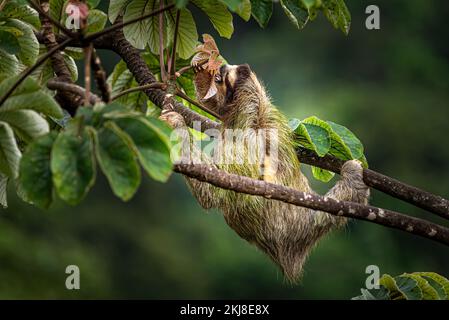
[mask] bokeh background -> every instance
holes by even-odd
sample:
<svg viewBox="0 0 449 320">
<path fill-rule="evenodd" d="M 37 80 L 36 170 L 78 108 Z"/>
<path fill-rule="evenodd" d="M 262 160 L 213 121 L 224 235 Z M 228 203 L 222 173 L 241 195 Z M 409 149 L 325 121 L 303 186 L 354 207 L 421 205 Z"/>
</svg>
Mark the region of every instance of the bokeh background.
<svg viewBox="0 0 449 320">
<path fill-rule="evenodd" d="M 222 216 L 216 212 L 205 213 L 189 193 L 180 176 L 175 174 L 165 185 L 145 178 L 137 195 L 126 204 L 113 196 L 104 178 L 99 175 L 96 185 L 82 205 L 72 208 L 57 201 L 49 211 L 42 211 L 21 202 L 10 192 L 10 207 L 0 212 L 0 298 L 240 298 L 347 299 L 358 295 L 366 279 L 365 267 L 372 264 L 378 265 L 382 273 L 396 274 L 415 271 L 435 271 L 449 277 L 449 248 L 428 240 L 366 222 L 354 221 L 344 230 L 334 233 L 321 242 L 308 260 L 302 282 L 298 285 L 287 284 L 269 259 L 241 239 L 226 225 Z M 347 1 L 353 20 L 350 34 L 347 38 L 321 17 L 299 32 L 286 19 L 278 3 L 267 29 L 260 29 L 255 22 L 245 23 L 238 17 L 234 17 L 235 33 L 231 40 L 218 39 L 210 24 L 196 11 L 199 33 L 213 33 L 225 58 L 233 64 L 249 63 L 266 85 L 276 105 L 290 117 L 304 118 L 312 115 L 346 125 L 363 141 L 370 168 L 445 197 L 449 197 L 449 33 L 448 29 L 449 2 L 442 0 Z M 442 222 L 423 211 L 377 192 L 373 192 L 371 204 Z M 365 7 L 374 3 L 381 8 L 381 31 L 365 30 Z M 72 263 L 81 268 L 81 290 L 68 291 L 65 287 L 65 267 Z M 117 56 L 101 52 L 108 69 L 112 69 Z M 326 184 L 313 182 L 314 188 L 323 193 L 332 186 L 333 182 Z M 310 169 L 304 165 L 304 171 L 310 175 Z"/>
</svg>

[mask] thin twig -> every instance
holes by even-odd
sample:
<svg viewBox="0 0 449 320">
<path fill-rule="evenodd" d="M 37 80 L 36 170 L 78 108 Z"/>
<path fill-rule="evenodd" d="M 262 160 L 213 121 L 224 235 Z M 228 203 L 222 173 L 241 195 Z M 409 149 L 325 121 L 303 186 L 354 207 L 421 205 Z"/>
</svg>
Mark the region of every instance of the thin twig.
<svg viewBox="0 0 449 320">
<path fill-rule="evenodd" d="M 85 105 L 89 105 L 89 98 L 91 87 L 91 70 L 90 65 L 92 56 L 93 46 L 91 43 L 88 47 L 84 48 L 85 60 L 84 58 L 85 66 L 85 94 L 86 94 L 85 99 Z"/>
<path fill-rule="evenodd" d="M 202 110 L 212 115 L 218 119 L 220 119 L 221 118 L 219 114 L 205 107 L 205 106 L 198 102 L 192 99 L 187 95 L 183 92 L 181 90 L 177 89 L 175 94 L 183 99 L 196 106 Z"/>
<path fill-rule="evenodd" d="M 171 77 L 174 78 L 175 73 L 176 69 L 176 62 L 177 42 L 179 30 L 180 12 L 180 11 L 181 10 L 177 10 L 176 15 L 175 27 L 174 34 L 174 39 L 172 51 L 169 63 L 169 67 L 168 71 Z"/>
<path fill-rule="evenodd" d="M 101 31 L 91 34 L 87 36 L 82 40 L 85 42 L 91 42 L 95 39 L 109 33 L 122 28 L 129 25 L 143 20 L 158 14 L 167 10 L 168 10 L 172 9 L 175 5 L 176 4 L 173 4 L 166 6 L 161 9 L 156 10 L 152 12 L 135 18 L 124 22 L 123 21 L 115 24 Z"/>
<path fill-rule="evenodd" d="M 91 63 L 92 69 L 94 72 L 94 77 L 97 87 L 100 91 L 101 93 L 102 99 L 105 103 L 109 103 L 111 100 L 111 89 L 108 83 L 107 84 L 107 79 L 106 72 L 102 66 L 100 58 L 95 50 L 93 50 L 92 53 Z"/>
<path fill-rule="evenodd" d="M 180 77 L 183 74 L 189 71 L 195 67 L 191 65 L 183 67 L 182 68 L 178 70 L 175 74 L 176 78 Z M 197 64 L 198 67 L 203 65 L 207 63 L 208 61 L 208 59 L 205 59 L 201 61 Z"/>
<path fill-rule="evenodd" d="M 268 199 L 272 199 L 315 210 L 327 212 L 333 215 L 342 216 L 368 221 L 373 223 L 400 230 L 427 238 L 449 246 L 449 229 L 431 222 L 417 218 L 412 217 L 396 212 L 389 210 L 347 201 L 341 201 L 319 195 L 302 192 L 292 188 L 246 177 L 233 174 L 220 170 L 211 165 L 201 164 L 175 164 L 174 170 L 187 176 L 213 185 L 220 188 L 257 196 L 261 196 Z"/>
<path fill-rule="evenodd" d="M 160 65 L 161 79 L 164 83 L 167 79 L 166 70 L 164 60 L 164 12 L 160 12 L 159 15 L 159 59 Z M 160 1 L 160 9 L 162 9 L 164 4 L 163 1 Z"/>
<path fill-rule="evenodd" d="M 37 61 L 35 64 L 23 72 L 21 75 L 10 89 L 4 94 L 0 100 L 0 107 L 7 99 L 17 88 L 23 81 L 24 79 L 30 75 L 41 65 L 50 57 L 56 52 L 63 49 L 70 44 L 73 40 L 74 39 L 68 38 L 63 42 L 59 44 L 50 50 L 44 55 L 39 59 Z"/>
<path fill-rule="evenodd" d="M 162 83 L 153 83 L 145 85 L 136 87 L 135 87 L 125 90 L 112 97 L 112 101 L 113 101 L 123 96 L 133 92 L 139 91 L 143 91 L 149 89 L 156 89 L 165 90 L 167 86 L 166 84 Z"/>
</svg>

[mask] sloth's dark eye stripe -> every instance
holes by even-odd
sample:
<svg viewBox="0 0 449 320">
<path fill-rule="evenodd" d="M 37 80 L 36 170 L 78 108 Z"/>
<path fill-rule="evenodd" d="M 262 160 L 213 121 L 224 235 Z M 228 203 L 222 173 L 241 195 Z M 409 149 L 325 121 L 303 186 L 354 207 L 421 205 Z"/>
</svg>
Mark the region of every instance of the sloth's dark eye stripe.
<svg viewBox="0 0 449 320">
<path fill-rule="evenodd" d="M 225 77 L 226 93 L 226 102 L 228 103 L 232 102 L 234 93 L 234 89 L 231 84 L 229 80 L 228 74 L 227 73 Z"/>
</svg>

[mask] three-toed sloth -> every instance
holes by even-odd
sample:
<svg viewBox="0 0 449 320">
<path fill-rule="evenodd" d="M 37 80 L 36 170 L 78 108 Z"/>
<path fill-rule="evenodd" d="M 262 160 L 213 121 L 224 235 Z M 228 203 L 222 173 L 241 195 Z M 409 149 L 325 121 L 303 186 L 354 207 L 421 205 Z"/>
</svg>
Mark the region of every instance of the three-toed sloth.
<svg viewBox="0 0 449 320">
<path fill-rule="evenodd" d="M 200 149 L 191 150 L 191 161 L 202 161 L 228 172 L 287 186 L 308 193 L 314 192 L 310 187 L 307 179 L 300 170 L 300 165 L 295 150 L 294 134 L 288 124 L 287 120 L 271 103 L 266 91 L 248 65 L 223 65 L 215 76 L 204 69 L 196 70 L 195 83 L 198 99 L 203 105 L 219 114 L 222 122 L 219 136 L 212 156 L 206 155 Z M 344 226 L 348 219 L 258 196 L 252 196 L 218 188 L 191 178 L 187 178 L 190 189 L 204 209 L 219 208 L 223 213 L 227 224 L 242 238 L 255 245 L 269 256 L 280 268 L 287 279 L 291 281 L 299 280 L 306 257 L 318 240 L 334 228 Z M 361 163 L 355 159 L 344 163 L 341 172 L 341 178 L 325 196 L 336 199 L 367 204 L 370 191 L 363 181 Z M 165 110 L 160 117 L 175 128 L 185 128 L 185 123 L 182 117 L 174 111 Z M 244 138 L 232 139 L 233 148 L 223 147 L 224 142 L 230 143 L 229 138 L 225 138 L 230 129 L 238 132 Z M 213 96 L 203 99 L 209 92 L 212 80 L 216 84 L 216 92 Z M 192 145 L 187 130 L 183 130 L 183 145 Z M 234 161 L 223 161 L 224 157 L 229 160 L 229 153 Z"/>
</svg>

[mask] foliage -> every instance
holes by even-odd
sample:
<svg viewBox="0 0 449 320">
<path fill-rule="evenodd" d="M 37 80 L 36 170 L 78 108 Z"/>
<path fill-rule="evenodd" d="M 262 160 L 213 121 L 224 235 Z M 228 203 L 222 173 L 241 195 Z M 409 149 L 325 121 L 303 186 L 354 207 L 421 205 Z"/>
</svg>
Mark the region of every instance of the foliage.
<svg viewBox="0 0 449 320">
<path fill-rule="evenodd" d="M 432 272 L 415 272 L 413 273 L 405 273 L 395 277 L 385 274 L 379 279 L 379 289 L 375 289 L 369 290 L 365 289 L 361 289 L 362 295 L 353 298 L 353 300 L 449 300 L 449 280 L 439 274 Z"/>
<path fill-rule="evenodd" d="M 118 102 L 93 108 L 80 108 L 77 115 L 58 134 L 54 131 L 40 137 L 28 146 L 23 155 L 21 165 L 20 183 L 25 196 L 29 201 L 42 208 L 48 208 L 53 199 L 53 189 L 62 200 L 74 206 L 82 201 L 95 182 L 96 170 L 96 161 L 107 178 L 114 194 L 125 201 L 130 199 L 136 191 L 140 183 L 141 177 L 138 161 L 151 178 L 165 183 L 171 172 L 169 129 L 165 124 L 156 119 L 147 117 L 139 113 L 131 111 Z"/>
<path fill-rule="evenodd" d="M 312 150 L 316 152 L 318 156 L 322 157 L 328 154 L 336 157 L 342 160 L 347 160 L 356 159 L 361 161 L 364 167 L 368 166 L 366 159 L 363 152 L 363 146 L 359 139 L 348 129 L 343 126 L 330 121 L 324 121 L 314 116 L 312 116 L 301 121 L 295 118 L 289 120 L 289 125 L 295 133 L 297 143 L 304 148 Z M 334 173 L 323 169 L 312 166 L 312 172 L 314 177 L 319 180 L 326 182 L 330 181 L 334 175 Z"/>
</svg>

